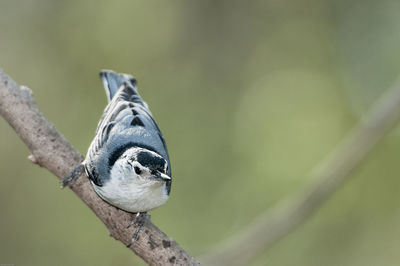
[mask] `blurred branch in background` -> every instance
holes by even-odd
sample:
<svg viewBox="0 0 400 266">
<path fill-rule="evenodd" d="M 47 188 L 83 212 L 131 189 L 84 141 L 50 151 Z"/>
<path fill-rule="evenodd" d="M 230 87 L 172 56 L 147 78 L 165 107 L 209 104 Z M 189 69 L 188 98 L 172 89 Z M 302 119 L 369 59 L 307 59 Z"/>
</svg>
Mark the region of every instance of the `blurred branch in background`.
<svg viewBox="0 0 400 266">
<path fill-rule="evenodd" d="M 82 156 L 78 153 L 58 131 L 50 124 L 39 110 L 32 96 L 32 92 L 29 88 L 18 85 L 7 75 L 0 68 L 0 113 L 16 132 L 28 147 L 32 153 L 28 158 L 33 162 L 47 169 L 60 178 L 64 176 L 83 160 Z M 182 265 L 198 265 L 199 263 L 182 249 L 174 240 L 170 238 L 161 231 L 148 220 L 147 220 L 138 238 L 129 248 L 150 265 L 165 265 L 169 264 Z M 135 228 L 128 227 L 133 218 L 133 214 L 125 212 L 107 204 L 97 196 L 87 178 L 79 178 L 75 184 L 71 188 L 76 194 L 80 198 L 85 202 L 106 226 L 113 237 L 126 245 L 130 243 L 130 240 Z"/>
<path fill-rule="evenodd" d="M 341 142 L 332 153 L 313 169 L 308 176 L 309 182 L 295 193 L 260 216 L 251 224 L 211 252 L 199 259 L 206 265 L 244 265 L 267 250 L 275 243 L 293 230 L 313 214 L 340 186 L 364 160 L 371 151 L 400 118 L 400 83 L 399 81 L 380 98 L 369 111 Z"/>
</svg>

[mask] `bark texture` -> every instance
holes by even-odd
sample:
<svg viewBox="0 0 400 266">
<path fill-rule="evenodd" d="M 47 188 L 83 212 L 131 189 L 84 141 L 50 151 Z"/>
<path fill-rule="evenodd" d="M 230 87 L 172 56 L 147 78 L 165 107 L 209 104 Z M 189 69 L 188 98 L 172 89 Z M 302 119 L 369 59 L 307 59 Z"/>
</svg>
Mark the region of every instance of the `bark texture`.
<svg viewBox="0 0 400 266">
<path fill-rule="evenodd" d="M 46 168 L 60 179 L 82 162 L 83 158 L 43 115 L 38 108 L 34 100 L 30 89 L 19 85 L 0 69 L 0 113 L 29 148 L 32 154 L 28 158 L 33 162 Z M 150 265 L 199 265 L 198 261 L 182 249 L 173 239 L 169 237 L 148 220 L 139 234 L 138 238 L 129 248 Z M 116 208 L 101 200 L 95 192 L 87 177 L 82 175 L 71 188 L 75 193 L 98 217 L 107 227 L 111 236 L 120 241 L 125 245 L 128 245 L 135 230 L 134 226 L 127 228 L 135 215 Z"/>
</svg>

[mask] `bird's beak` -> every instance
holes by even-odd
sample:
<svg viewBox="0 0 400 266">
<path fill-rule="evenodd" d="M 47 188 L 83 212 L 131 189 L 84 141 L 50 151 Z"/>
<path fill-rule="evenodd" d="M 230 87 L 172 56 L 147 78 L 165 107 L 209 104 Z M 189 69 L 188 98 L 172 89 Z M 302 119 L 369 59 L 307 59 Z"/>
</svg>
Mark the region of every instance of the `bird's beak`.
<svg viewBox="0 0 400 266">
<path fill-rule="evenodd" d="M 157 172 L 156 176 L 159 178 L 163 179 L 161 180 L 167 180 L 165 181 L 170 180 L 171 180 L 171 177 L 163 173 L 159 172 Z"/>
</svg>

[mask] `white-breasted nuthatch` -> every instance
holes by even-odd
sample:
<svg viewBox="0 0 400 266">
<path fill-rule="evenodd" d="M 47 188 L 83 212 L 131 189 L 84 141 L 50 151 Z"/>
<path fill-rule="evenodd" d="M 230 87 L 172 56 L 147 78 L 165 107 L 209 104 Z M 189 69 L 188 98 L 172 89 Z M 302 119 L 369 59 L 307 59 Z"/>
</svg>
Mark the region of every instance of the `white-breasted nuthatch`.
<svg viewBox="0 0 400 266">
<path fill-rule="evenodd" d="M 126 211 L 136 213 L 143 213 L 158 207 L 167 201 L 171 187 L 171 170 L 168 152 L 165 141 L 159 128 L 153 118 L 148 106 L 142 99 L 137 91 L 137 82 L 132 76 L 125 74 L 119 74 L 109 70 L 100 72 L 109 102 L 100 120 L 93 140 L 89 148 L 85 159 L 82 164 L 97 194 L 108 203 Z M 73 176 L 69 175 L 63 179 L 64 185 L 72 183 Z"/>
</svg>

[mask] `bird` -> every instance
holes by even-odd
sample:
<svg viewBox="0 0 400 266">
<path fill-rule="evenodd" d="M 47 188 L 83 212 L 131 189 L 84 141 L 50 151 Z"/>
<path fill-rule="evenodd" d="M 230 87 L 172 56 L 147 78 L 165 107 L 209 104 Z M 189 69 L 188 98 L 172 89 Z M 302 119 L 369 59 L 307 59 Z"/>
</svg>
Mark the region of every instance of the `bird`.
<svg viewBox="0 0 400 266">
<path fill-rule="evenodd" d="M 168 200 L 172 184 L 170 160 L 165 140 L 147 104 L 138 93 L 136 80 L 132 75 L 117 73 L 111 70 L 104 70 L 99 73 L 107 95 L 108 103 L 101 117 L 96 130 L 95 136 L 90 145 L 83 163 L 62 179 L 63 186 L 70 185 L 76 180 L 79 167 L 84 169 L 95 191 L 103 200 L 120 209 L 137 214 L 131 225 L 143 214 L 164 204 Z M 139 233 L 138 228 L 132 239 L 132 243 Z"/>
</svg>

